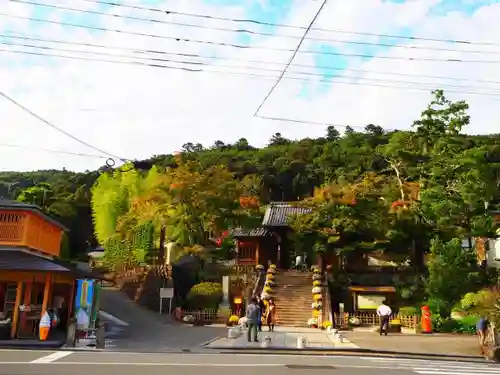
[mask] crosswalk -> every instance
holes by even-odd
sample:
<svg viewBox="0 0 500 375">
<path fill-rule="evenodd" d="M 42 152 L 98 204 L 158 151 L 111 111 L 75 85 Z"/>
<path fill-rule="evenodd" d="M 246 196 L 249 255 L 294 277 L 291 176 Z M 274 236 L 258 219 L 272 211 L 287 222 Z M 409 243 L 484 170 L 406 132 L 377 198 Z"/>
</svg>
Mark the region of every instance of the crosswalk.
<svg viewBox="0 0 500 375">
<path fill-rule="evenodd" d="M 426 359 L 427 360 L 417 359 L 387 358 L 376 357 L 361 357 L 361 359 L 373 363 L 374 367 L 380 367 L 407 370 L 423 375 L 500 375 L 500 365 L 487 362 L 465 362 L 449 361 Z"/>
</svg>

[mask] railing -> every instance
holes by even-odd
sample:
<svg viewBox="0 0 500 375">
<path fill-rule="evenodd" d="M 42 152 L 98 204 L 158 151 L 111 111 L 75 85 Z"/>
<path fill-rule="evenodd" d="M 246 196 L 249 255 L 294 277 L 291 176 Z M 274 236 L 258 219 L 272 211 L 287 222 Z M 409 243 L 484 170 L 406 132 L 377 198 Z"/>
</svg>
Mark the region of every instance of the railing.
<svg viewBox="0 0 500 375">
<path fill-rule="evenodd" d="M 181 316 L 181 320 L 187 316 L 193 316 L 196 322 L 201 322 L 215 324 L 226 324 L 229 317 L 233 313 L 229 310 L 228 314 L 222 314 L 219 309 L 204 309 L 202 310 L 183 310 Z"/>
<path fill-rule="evenodd" d="M 261 294 L 265 283 L 266 275 L 264 272 L 261 272 L 259 271 L 252 290 L 252 296 L 260 296 Z"/>
<path fill-rule="evenodd" d="M 334 314 L 335 322 L 336 326 L 346 326 L 350 325 L 350 321 L 352 318 L 356 318 L 359 320 L 360 326 L 376 326 L 380 325 L 380 318 L 377 314 L 373 313 L 363 312 L 354 313 Z M 390 318 L 391 320 L 396 319 L 400 320 L 402 327 L 415 330 L 418 326 L 419 322 L 419 316 L 404 316 L 397 314 L 393 314 Z"/>
<path fill-rule="evenodd" d="M 331 298 L 329 287 L 326 281 L 325 282 L 322 288 L 323 300 L 323 311 L 322 322 L 330 321 L 333 325 L 334 323 L 334 319 L 332 311 Z M 324 279 L 326 280 L 326 275 Z"/>
</svg>

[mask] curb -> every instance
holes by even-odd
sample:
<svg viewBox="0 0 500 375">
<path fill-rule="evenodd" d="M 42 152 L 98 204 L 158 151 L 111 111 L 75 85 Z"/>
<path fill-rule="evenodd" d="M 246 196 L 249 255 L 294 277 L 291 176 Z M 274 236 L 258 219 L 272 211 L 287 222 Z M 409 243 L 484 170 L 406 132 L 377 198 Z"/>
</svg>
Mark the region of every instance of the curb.
<svg viewBox="0 0 500 375">
<path fill-rule="evenodd" d="M 215 341 L 220 339 L 224 337 L 223 336 L 219 336 L 217 337 L 216 337 L 201 344 L 200 345 L 200 346 L 205 347 L 206 347 L 213 342 L 215 342 Z"/>
</svg>

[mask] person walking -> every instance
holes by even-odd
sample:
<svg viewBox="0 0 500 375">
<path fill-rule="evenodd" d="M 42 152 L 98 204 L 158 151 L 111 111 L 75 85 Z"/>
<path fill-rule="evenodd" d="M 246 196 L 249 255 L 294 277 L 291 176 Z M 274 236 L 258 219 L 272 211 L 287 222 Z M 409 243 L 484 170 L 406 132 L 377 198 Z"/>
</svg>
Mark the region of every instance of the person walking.
<svg viewBox="0 0 500 375">
<path fill-rule="evenodd" d="M 476 325 L 476 331 L 479 338 L 480 346 L 481 346 L 481 350 L 484 351 L 485 344 L 486 342 L 486 338 L 488 333 L 488 329 L 490 324 L 486 317 L 482 316 L 479 320 Z"/>
<path fill-rule="evenodd" d="M 383 301 L 381 305 L 377 308 L 377 315 L 379 316 L 380 320 L 380 335 L 385 334 L 387 337 L 387 333 L 389 325 L 389 321 L 391 314 L 392 316 L 392 311 L 390 307 L 386 304 L 386 301 Z"/>
<path fill-rule="evenodd" d="M 273 300 L 271 299 L 270 298 L 266 312 L 266 322 L 268 326 L 269 330 L 269 332 L 273 332 L 274 331 L 274 327 L 276 323 L 276 306 Z"/>
<path fill-rule="evenodd" d="M 258 332 L 257 334 L 258 326 L 259 312 L 260 308 L 257 304 L 257 301 L 255 297 L 253 297 L 250 302 L 246 309 L 247 329 L 247 338 L 248 342 L 255 341 L 253 342 L 258 342 Z"/>
</svg>

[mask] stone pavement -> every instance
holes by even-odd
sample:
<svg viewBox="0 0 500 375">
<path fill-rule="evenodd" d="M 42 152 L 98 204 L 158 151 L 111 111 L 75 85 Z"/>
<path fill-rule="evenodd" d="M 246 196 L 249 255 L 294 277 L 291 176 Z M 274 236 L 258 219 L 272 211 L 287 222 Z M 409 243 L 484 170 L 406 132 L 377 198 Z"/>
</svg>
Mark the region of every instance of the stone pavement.
<svg viewBox="0 0 500 375">
<path fill-rule="evenodd" d="M 300 336 L 306 338 L 306 349 L 321 349 L 325 350 L 330 349 L 354 349 L 359 347 L 345 339 L 342 343 L 336 342 L 335 337 L 330 333 L 316 329 L 291 327 L 281 327 L 277 326 L 274 332 L 268 332 L 265 327 L 263 332 L 259 332 L 259 341 L 261 341 L 267 336 L 271 337 L 271 342 L 268 348 L 275 349 L 297 349 L 297 341 Z M 247 342 L 246 332 L 244 329 L 242 335 L 235 339 L 231 339 L 227 338 L 227 328 L 226 331 L 226 336 L 215 340 L 206 345 L 207 348 L 214 349 L 254 349 L 260 347 L 260 342 Z"/>
<path fill-rule="evenodd" d="M 370 350 L 382 352 L 407 353 L 432 355 L 476 357 L 480 357 L 480 351 L 477 337 L 473 335 L 461 334 L 432 334 L 428 335 L 418 334 L 400 334 L 394 333 L 387 336 L 381 336 L 377 333 L 365 331 L 350 331 L 344 332 L 344 336 L 350 341 L 354 343 L 364 350 Z"/>
</svg>

